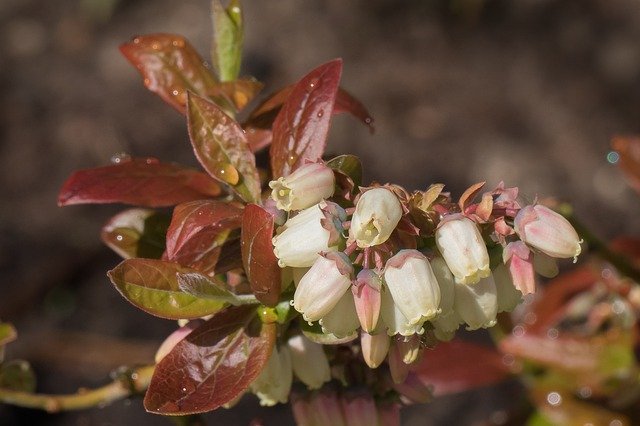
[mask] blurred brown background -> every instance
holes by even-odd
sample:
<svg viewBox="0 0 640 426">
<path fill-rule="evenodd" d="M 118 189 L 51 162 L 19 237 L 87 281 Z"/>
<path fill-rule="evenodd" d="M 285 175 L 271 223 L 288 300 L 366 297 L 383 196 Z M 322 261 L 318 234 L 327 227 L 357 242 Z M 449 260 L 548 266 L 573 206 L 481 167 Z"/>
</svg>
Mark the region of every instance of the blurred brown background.
<svg viewBox="0 0 640 426">
<path fill-rule="evenodd" d="M 344 58 L 343 86 L 367 104 L 376 121 L 376 133 L 371 137 L 365 127 L 345 115 L 335 118 L 329 144 L 331 153 L 352 153 L 362 157 L 368 179 L 400 183 L 413 190 L 443 181 L 456 197 L 470 184 L 486 179 L 491 187 L 501 180 L 520 187 L 526 199 L 554 195 L 573 204 L 579 217 L 605 238 L 640 232 L 640 202 L 607 159 L 611 135 L 640 133 L 640 8 L 637 0 L 461 0 L 245 1 L 245 75 L 253 75 L 268 85 L 264 95 L 295 80 L 317 65 L 338 56 Z M 15 323 L 22 337 L 8 348 L 8 357 L 25 357 L 34 362 L 41 392 L 67 392 L 104 383 L 111 369 L 125 362 L 149 362 L 159 341 L 174 327 L 172 322 L 153 318 L 134 309 L 116 293 L 104 274 L 119 259 L 99 242 L 99 228 L 120 206 L 56 207 L 57 190 L 73 170 L 106 164 L 114 153 L 124 152 L 195 165 L 182 117 L 143 87 L 138 73 L 119 55 L 118 44 L 138 34 L 165 32 L 184 34 L 206 58 L 210 48 L 209 0 L 0 0 L 0 188 L 4 197 L 0 211 L 0 319 Z M 427 411 L 414 407 L 404 412 L 404 424 L 468 424 L 507 406 L 514 384 L 435 402 Z M 167 420 L 144 414 L 139 400 L 81 413 L 54 415 L 0 406 L 0 424 L 170 424 Z M 246 424 L 256 415 L 270 424 L 292 422 L 286 406 L 271 411 L 257 410 L 254 398 L 242 403 L 252 408 L 210 415 L 211 424 Z"/>
</svg>

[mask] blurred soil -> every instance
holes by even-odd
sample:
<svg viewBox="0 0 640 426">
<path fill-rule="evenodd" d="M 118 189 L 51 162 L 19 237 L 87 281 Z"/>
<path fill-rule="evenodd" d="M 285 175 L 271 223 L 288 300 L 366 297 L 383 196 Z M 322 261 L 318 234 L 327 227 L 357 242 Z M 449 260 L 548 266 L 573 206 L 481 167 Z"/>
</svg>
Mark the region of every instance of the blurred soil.
<svg viewBox="0 0 640 426">
<path fill-rule="evenodd" d="M 362 157 L 368 180 L 393 181 L 414 190 L 442 181 L 456 197 L 471 183 L 486 180 L 491 187 L 502 181 L 520 188 L 530 202 L 536 196 L 554 196 L 572 203 L 578 216 L 604 238 L 640 233 L 640 202 L 606 158 L 612 134 L 640 134 L 640 6 L 636 0 L 409 0 L 246 1 L 245 73 L 266 82 L 267 93 L 296 80 L 313 67 L 335 57 L 344 58 L 343 86 L 367 104 L 377 123 L 374 136 L 349 116 L 335 118 L 329 150 L 333 153 L 352 153 Z M 210 45 L 209 0 L 0 0 L 0 188 L 3 194 L 0 212 L 0 319 L 15 323 L 22 337 L 8 349 L 8 356 L 32 359 L 43 392 L 68 392 L 106 382 L 110 370 L 125 362 L 150 362 L 158 342 L 174 327 L 173 323 L 148 316 L 134 309 L 115 292 L 104 273 L 120 260 L 99 242 L 99 228 L 121 206 L 56 207 L 57 190 L 73 170 L 107 164 L 114 153 L 124 152 L 195 165 L 182 117 L 143 87 L 138 74 L 119 54 L 118 44 L 138 34 L 165 32 L 185 34 L 205 57 Z M 405 410 L 404 423 L 408 425 L 471 424 L 509 405 L 514 383 Z M 4 406 L 0 407 L 0 424 L 104 425 L 113 424 L 171 424 L 166 420 L 143 413 L 139 399 L 103 409 L 54 416 Z M 287 407 L 261 411 L 253 398 L 245 398 L 242 409 L 212 414 L 210 424 L 245 424 L 258 415 L 268 424 L 292 423 Z"/>
</svg>

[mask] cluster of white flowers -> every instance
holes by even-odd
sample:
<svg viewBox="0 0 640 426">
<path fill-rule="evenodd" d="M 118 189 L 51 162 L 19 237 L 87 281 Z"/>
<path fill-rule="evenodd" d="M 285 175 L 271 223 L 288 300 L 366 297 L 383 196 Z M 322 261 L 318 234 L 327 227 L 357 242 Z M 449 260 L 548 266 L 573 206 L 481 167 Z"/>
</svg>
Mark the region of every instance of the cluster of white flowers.
<svg viewBox="0 0 640 426">
<path fill-rule="evenodd" d="M 307 322 L 318 322 L 324 333 L 340 338 L 360 337 L 363 359 L 372 368 L 376 368 L 387 358 L 393 375 L 401 381 L 404 377 L 394 359 L 408 365 L 417 358 L 421 335 L 428 331 L 441 340 L 449 340 L 462 323 L 470 330 L 494 326 L 498 312 L 513 310 L 526 294 L 535 291 L 535 272 L 548 276 L 554 274 L 555 264 L 552 258 L 573 258 L 581 251 L 578 235 L 566 219 L 543 205 L 531 205 L 518 210 L 509 227 L 509 239 L 502 239 L 502 261 L 491 267 L 488 245 L 497 246 L 485 233 L 493 229 L 488 221 L 482 224 L 453 208 L 441 214 L 430 242 L 423 237 L 400 238 L 396 231 L 404 221 L 412 225 L 406 203 L 392 186 L 361 188 L 353 206 L 345 209 L 327 199 L 333 196 L 335 183 L 333 170 L 321 163 L 303 165 L 289 176 L 271 182 L 272 196 L 278 209 L 286 211 L 288 218 L 273 237 L 274 252 L 281 268 L 293 268 L 293 280 L 296 286 L 292 304 Z M 286 346 L 273 354 L 287 364 Z M 307 379 L 293 367 L 297 377 L 310 386 L 318 382 Z"/>
</svg>

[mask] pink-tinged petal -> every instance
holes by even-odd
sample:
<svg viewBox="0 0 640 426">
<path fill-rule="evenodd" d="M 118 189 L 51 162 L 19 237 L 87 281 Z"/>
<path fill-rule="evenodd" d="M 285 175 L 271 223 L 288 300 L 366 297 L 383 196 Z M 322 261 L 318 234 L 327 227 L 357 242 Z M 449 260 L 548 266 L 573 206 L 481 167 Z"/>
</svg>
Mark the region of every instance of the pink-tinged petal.
<svg viewBox="0 0 640 426">
<path fill-rule="evenodd" d="M 365 332 L 370 332 L 375 329 L 379 318 L 381 303 L 381 279 L 379 275 L 372 270 L 368 269 L 363 269 L 357 276 L 355 284 L 352 288 L 356 311 L 362 328 Z"/>
<path fill-rule="evenodd" d="M 535 272 L 533 262 L 533 254 L 522 241 L 516 241 L 508 244 L 503 254 L 503 258 L 508 268 L 512 278 L 514 287 L 520 291 L 524 295 L 534 293 L 536 288 L 535 277 Z"/>
<path fill-rule="evenodd" d="M 373 369 L 378 367 L 383 362 L 387 355 L 389 350 L 391 339 L 386 333 L 373 334 L 373 335 L 363 331 L 361 334 L 361 340 L 360 340 L 363 358 L 368 366 Z"/>
<path fill-rule="evenodd" d="M 540 205 L 532 205 L 522 208 L 515 218 L 514 223 L 515 230 L 521 240 L 533 247 L 552 257 L 561 258 L 576 258 L 581 252 L 580 239 L 577 233 L 573 227 L 563 216 L 544 206 Z"/>
</svg>

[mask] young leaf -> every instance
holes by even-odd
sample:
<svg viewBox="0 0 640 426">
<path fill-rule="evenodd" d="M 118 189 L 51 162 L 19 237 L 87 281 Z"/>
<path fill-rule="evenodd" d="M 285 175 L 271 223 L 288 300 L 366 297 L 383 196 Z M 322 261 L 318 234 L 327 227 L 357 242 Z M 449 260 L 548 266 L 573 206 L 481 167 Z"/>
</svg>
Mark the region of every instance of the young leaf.
<svg viewBox="0 0 640 426">
<path fill-rule="evenodd" d="M 137 205 L 147 207 L 158 207 L 174 205 L 183 202 L 198 199 L 216 197 L 221 193 L 220 186 L 207 175 L 194 170 L 170 163 L 162 163 L 153 158 L 141 158 L 107 166 L 76 171 L 66 180 L 61 189 L 58 198 L 58 206 L 64 206 L 78 204 L 87 204 L 120 203 Z"/>
<path fill-rule="evenodd" d="M 157 365 L 144 400 L 145 409 L 152 413 L 168 415 L 180 415 L 211 411 L 234 399 L 245 391 L 263 369 L 272 351 L 275 339 L 275 324 L 260 324 L 256 319 L 255 307 L 247 306 L 227 308 L 218 313 L 179 342 Z"/>
<path fill-rule="evenodd" d="M 189 266 L 204 273 L 213 273 L 223 244 L 229 236 L 231 231 L 239 228 L 241 224 L 242 209 L 229 203 L 213 200 L 199 200 L 181 204 L 175 207 L 170 225 L 167 232 L 166 241 L 166 259 L 180 264 Z"/>
<path fill-rule="evenodd" d="M 275 306 L 278 302 L 281 290 L 281 271 L 274 253 L 272 243 L 274 223 L 273 216 L 259 205 L 250 204 L 245 207 L 242 219 L 241 246 L 243 264 L 253 292 L 262 303 L 269 306 Z"/>
<path fill-rule="evenodd" d="M 212 19 L 214 28 L 211 54 L 214 66 L 222 82 L 235 80 L 239 76 L 242 55 L 243 37 L 243 28 L 241 4 L 239 0 L 231 0 L 226 10 L 219 0 L 212 0 Z"/>
<path fill-rule="evenodd" d="M 160 259 L 165 249 L 165 237 L 170 221 L 170 216 L 150 209 L 133 208 L 124 211 L 111 218 L 103 227 L 101 233 L 101 239 L 105 244 L 125 259 L 136 257 Z"/>
<path fill-rule="evenodd" d="M 242 128 L 216 105 L 197 95 L 189 94 L 187 111 L 189 135 L 196 156 L 203 167 L 211 176 L 230 186 L 241 199 L 247 202 L 259 202 L 261 189 L 258 173 L 255 164 L 255 158 L 250 149 Z"/>
<path fill-rule="evenodd" d="M 439 342 L 435 348 L 427 352 L 422 360 L 415 364 L 412 369 L 425 383 L 433 385 L 435 395 L 446 395 L 496 383 L 506 378 L 508 374 L 508 369 L 502 361 L 502 355 L 495 350 L 491 348 L 460 340 L 454 340 L 450 342 Z"/>
<path fill-rule="evenodd" d="M 10 390 L 30 393 L 35 391 L 36 387 L 36 378 L 29 362 L 22 360 L 13 360 L 1 365 L 0 370 L 0 388 Z"/>
<path fill-rule="evenodd" d="M 335 101 L 342 69 L 342 62 L 339 58 L 318 67 L 305 76 L 296 84 L 273 123 L 273 138 L 270 155 L 272 173 L 274 178 L 288 175 L 306 160 L 316 161 L 321 158 L 324 151 L 331 118 L 334 108 Z"/>
<path fill-rule="evenodd" d="M 290 85 L 273 94 L 257 107 L 254 109 L 245 123 L 245 128 L 264 129 L 270 129 L 276 117 L 292 91 L 295 85 Z M 338 88 L 338 92 L 336 97 L 333 114 L 345 113 L 349 113 L 369 127 L 372 133 L 374 129 L 373 124 L 373 119 L 368 111 L 362 103 L 342 88 Z"/>
<path fill-rule="evenodd" d="M 202 299 L 183 292 L 180 288 L 178 274 L 198 274 L 198 271 L 174 263 L 151 259 L 126 259 L 106 274 L 119 292 L 132 304 L 146 312 L 159 317 L 171 319 L 188 319 L 199 318 L 217 312 L 224 307 L 225 303 L 217 300 Z"/>
<path fill-rule="evenodd" d="M 347 176 L 351 181 L 351 183 L 357 187 L 362 185 L 362 176 L 363 172 L 362 165 L 358 157 L 353 155 L 341 155 L 328 161 L 327 165 L 333 169 L 338 171 Z"/>
</svg>

